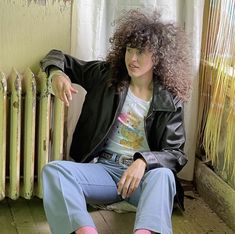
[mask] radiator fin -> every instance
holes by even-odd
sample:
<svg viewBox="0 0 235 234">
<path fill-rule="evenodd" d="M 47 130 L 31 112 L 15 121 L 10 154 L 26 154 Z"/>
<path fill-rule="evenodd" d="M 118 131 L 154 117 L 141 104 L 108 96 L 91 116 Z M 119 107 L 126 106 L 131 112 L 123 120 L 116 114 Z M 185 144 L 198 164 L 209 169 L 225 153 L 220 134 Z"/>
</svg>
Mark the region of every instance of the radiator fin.
<svg viewBox="0 0 235 234">
<path fill-rule="evenodd" d="M 21 97 L 22 91 L 22 78 L 20 74 L 14 69 L 13 69 L 11 74 L 8 79 L 8 85 L 10 94 L 10 124 L 9 147 L 9 152 L 10 168 L 9 172 L 10 176 L 9 193 L 9 197 L 13 199 L 17 199 L 19 196 L 19 192 L 20 184 L 19 186 L 20 172 L 20 151 L 21 143 L 20 139 L 21 135 L 21 119 L 22 95 Z"/>
<path fill-rule="evenodd" d="M 6 168 L 6 121 L 7 105 L 6 107 L 7 101 L 7 82 L 4 73 L 0 72 L 0 130 L 1 128 L 0 135 L 0 200 L 2 200 L 5 196 L 5 186 Z"/>
</svg>

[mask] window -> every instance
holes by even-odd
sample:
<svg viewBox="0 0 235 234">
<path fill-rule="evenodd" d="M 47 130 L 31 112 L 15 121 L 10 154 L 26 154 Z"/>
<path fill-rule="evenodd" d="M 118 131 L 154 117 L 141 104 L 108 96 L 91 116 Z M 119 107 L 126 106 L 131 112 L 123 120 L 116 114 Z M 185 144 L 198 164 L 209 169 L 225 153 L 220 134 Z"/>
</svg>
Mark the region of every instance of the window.
<svg viewBox="0 0 235 234">
<path fill-rule="evenodd" d="M 197 151 L 199 156 L 211 164 L 216 173 L 218 174 L 235 189 L 235 0 L 209 0 L 205 2 L 203 24 L 202 43 L 200 69 L 199 88 L 199 103 L 198 126 Z"/>
</svg>

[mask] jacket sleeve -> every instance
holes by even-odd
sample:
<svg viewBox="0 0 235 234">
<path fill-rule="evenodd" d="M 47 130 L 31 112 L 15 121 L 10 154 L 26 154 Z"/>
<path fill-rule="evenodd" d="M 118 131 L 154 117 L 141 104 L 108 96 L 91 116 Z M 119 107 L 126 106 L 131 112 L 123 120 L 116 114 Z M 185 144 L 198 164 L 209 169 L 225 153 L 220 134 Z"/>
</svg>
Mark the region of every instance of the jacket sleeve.
<svg viewBox="0 0 235 234">
<path fill-rule="evenodd" d="M 69 55 L 65 54 L 61 51 L 57 50 L 51 50 L 40 62 L 40 63 L 42 70 L 46 72 L 49 77 L 51 67 L 52 68 L 57 68 L 64 72 L 70 79 L 72 83 L 75 83 L 80 85 L 87 91 L 93 87 L 97 83 L 95 82 L 100 82 L 105 76 L 102 75 L 107 72 L 106 66 L 105 62 L 101 61 L 90 61 L 88 62 L 80 60 Z"/>
<path fill-rule="evenodd" d="M 182 102 L 178 101 L 176 105 L 176 111 L 168 113 L 167 120 L 163 133 L 163 137 L 161 138 L 160 149 L 159 151 L 137 152 L 134 155 L 134 160 L 139 159 L 137 158 L 142 158 L 146 161 L 147 165 L 147 170 L 150 170 L 154 168 L 161 167 L 165 167 L 170 169 L 177 174 L 184 166 L 187 162 L 187 158 L 183 150 L 184 148 L 185 141 L 184 118 L 184 111 Z"/>
</svg>

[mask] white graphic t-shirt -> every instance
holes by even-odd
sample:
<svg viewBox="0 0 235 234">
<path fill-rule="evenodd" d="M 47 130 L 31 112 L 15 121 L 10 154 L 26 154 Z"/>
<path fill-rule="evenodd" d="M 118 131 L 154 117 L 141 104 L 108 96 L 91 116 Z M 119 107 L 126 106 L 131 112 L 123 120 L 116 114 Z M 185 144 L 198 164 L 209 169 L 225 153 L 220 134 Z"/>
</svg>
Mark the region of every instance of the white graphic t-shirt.
<svg viewBox="0 0 235 234">
<path fill-rule="evenodd" d="M 151 100 L 150 101 L 146 101 L 139 98 L 134 95 L 129 88 L 122 110 L 113 128 L 112 129 L 108 139 L 107 138 L 107 143 L 105 148 L 106 150 L 120 154 L 133 156 L 136 151 L 142 152 L 140 151 L 148 151 L 149 147 L 146 138 L 144 127 L 144 119 L 148 112 Z"/>
</svg>

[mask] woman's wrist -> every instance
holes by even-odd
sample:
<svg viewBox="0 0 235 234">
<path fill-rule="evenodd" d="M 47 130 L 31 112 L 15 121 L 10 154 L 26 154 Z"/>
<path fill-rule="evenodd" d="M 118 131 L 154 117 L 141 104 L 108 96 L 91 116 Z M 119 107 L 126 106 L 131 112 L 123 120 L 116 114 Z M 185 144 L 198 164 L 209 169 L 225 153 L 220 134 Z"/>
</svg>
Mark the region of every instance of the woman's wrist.
<svg viewBox="0 0 235 234">
<path fill-rule="evenodd" d="M 147 167 L 147 162 L 143 159 L 145 158 L 139 158 L 134 161 L 138 161 L 144 164 L 145 166 L 145 170 Z"/>
</svg>

